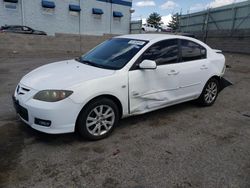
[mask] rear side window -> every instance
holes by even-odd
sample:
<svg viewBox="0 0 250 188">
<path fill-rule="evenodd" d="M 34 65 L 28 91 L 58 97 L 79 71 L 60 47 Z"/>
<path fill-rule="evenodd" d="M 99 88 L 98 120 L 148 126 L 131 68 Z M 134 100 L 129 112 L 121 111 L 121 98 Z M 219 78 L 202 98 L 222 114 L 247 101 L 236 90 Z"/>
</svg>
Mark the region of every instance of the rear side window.
<svg viewBox="0 0 250 188">
<path fill-rule="evenodd" d="M 23 31 L 31 31 L 32 29 L 28 27 L 22 27 Z"/>
<path fill-rule="evenodd" d="M 206 49 L 200 45 L 194 42 L 187 40 L 181 40 L 181 56 L 182 62 L 192 61 L 196 60 L 205 59 L 207 55 Z"/>
<path fill-rule="evenodd" d="M 178 61 L 178 40 L 176 39 L 169 39 L 171 40 L 167 40 L 159 42 L 153 45 L 142 55 L 141 59 L 140 63 L 141 62 L 146 59 L 149 60 L 153 60 L 155 61 L 157 65 L 161 65 L 173 63 L 177 63 Z"/>
</svg>

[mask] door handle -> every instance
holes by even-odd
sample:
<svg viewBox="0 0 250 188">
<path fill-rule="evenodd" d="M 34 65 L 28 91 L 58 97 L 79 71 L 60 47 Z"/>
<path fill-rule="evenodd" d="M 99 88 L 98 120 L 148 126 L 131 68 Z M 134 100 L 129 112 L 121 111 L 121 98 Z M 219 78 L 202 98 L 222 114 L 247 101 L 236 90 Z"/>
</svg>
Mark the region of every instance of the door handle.
<svg viewBox="0 0 250 188">
<path fill-rule="evenodd" d="M 202 70 L 208 69 L 209 68 L 205 65 L 203 65 L 199 68 Z"/>
<path fill-rule="evenodd" d="M 180 73 L 178 71 L 174 70 L 169 70 L 171 71 L 167 74 L 170 75 L 178 75 Z"/>
<path fill-rule="evenodd" d="M 139 92 L 133 91 L 132 94 L 134 96 L 139 96 Z"/>
</svg>

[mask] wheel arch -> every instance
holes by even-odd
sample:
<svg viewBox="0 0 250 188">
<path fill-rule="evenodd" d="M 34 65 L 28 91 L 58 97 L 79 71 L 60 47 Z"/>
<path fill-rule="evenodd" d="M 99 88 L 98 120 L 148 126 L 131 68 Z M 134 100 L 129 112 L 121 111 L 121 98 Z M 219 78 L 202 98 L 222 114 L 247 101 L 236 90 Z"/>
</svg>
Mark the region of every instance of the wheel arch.
<svg viewBox="0 0 250 188">
<path fill-rule="evenodd" d="M 80 111 L 77 116 L 76 122 L 76 124 L 81 113 L 88 104 L 98 99 L 102 98 L 106 98 L 112 100 L 117 105 L 119 112 L 119 118 L 121 118 L 123 114 L 123 107 L 121 102 L 116 96 L 109 94 L 103 94 L 96 96 L 91 99 L 84 105 Z"/>
<path fill-rule="evenodd" d="M 199 98 L 202 93 L 205 87 L 209 80 L 213 79 L 213 78 L 217 80 L 219 84 L 219 92 L 221 87 L 220 84 L 221 86 L 221 77 L 217 75 L 214 75 L 210 77 L 209 78 L 205 83 L 202 88 L 202 90 L 200 92 Z"/>
<path fill-rule="evenodd" d="M 221 88 L 221 77 L 217 75 L 213 75 L 215 76 L 210 77 L 208 81 L 207 82 L 212 79 L 216 79 L 218 81 L 219 87 L 219 92 Z"/>
</svg>

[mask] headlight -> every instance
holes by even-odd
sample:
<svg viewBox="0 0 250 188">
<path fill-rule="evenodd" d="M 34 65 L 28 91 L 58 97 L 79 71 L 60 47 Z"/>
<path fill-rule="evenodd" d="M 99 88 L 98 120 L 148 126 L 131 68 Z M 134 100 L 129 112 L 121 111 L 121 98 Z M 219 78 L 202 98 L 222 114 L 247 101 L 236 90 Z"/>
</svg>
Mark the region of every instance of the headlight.
<svg viewBox="0 0 250 188">
<path fill-rule="evenodd" d="M 74 91 L 60 90 L 43 90 L 41 91 L 40 91 L 33 97 L 34 99 L 48 102 L 56 102 L 64 99 L 70 96 L 73 92 Z"/>
</svg>

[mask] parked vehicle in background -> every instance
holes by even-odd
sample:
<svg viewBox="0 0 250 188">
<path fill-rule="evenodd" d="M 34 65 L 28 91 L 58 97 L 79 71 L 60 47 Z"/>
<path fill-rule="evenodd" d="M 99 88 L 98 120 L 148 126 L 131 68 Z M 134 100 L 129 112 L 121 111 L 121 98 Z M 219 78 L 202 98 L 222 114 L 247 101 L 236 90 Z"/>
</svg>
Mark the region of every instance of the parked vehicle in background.
<svg viewBox="0 0 250 188">
<path fill-rule="evenodd" d="M 200 41 L 192 38 L 177 35 L 155 34 L 139 34 L 133 35 L 118 36 L 104 42 L 92 50 L 77 59 L 67 60 L 42 66 L 32 71 L 23 77 L 18 84 L 14 93 L 13 99 L 16 109 L 22 120 L 33 128 L 42 132 L 53 134 L 73 132 L 77 131 L 84 137 L 88 139 L 95 140 L 101 139 L 107 137 L 117 125 L 120 118 L 141 114 L 176 104 L 188 101 L 195 100 L 204 106 L 211 106 L 215 102 L 222 85 L 221 81 L 225 71 L 225 58 L 221 51 L 212 49 L 207 45 Z"/>
<path fill-rule="evenodd" d="M 149 32 L 161 32 L 161 29 L 154 26 L 155 25 L 149 24 L 143 24 L 142 27 L 142 31 Z"/>
<path fill-rule="evenodd" d="M 16 25 L 4 25 L 6 26 L 2 26 L 0 29 L 0 32 L 5 33 L 11 33 L 26 34 L 42 35 L 47 35 L 46 32 L 32 29 L 32 28 L 26 26 Z"/>
<path fill-rule="evenodd" d="M 172 28 L 161 26 L 161 32 L 165 32 L 170 33 L 174 30 L 170 29 Z"/>
</svg>

